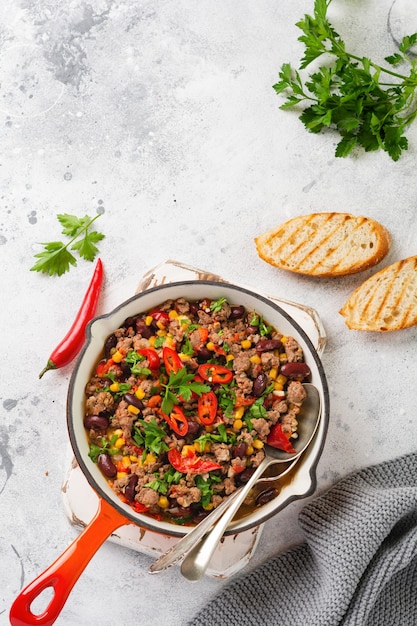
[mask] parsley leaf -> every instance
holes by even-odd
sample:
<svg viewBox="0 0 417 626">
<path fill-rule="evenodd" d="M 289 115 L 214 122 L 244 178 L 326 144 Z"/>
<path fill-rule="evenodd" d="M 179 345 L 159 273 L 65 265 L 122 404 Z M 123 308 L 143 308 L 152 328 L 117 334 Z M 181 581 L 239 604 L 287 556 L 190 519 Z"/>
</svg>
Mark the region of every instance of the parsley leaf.
<svg viewBox="0 0 417 626">
<path fill-rule="evenodd" d="M 297 71 L 288 63 L 283 64 L 279 72 L 279 80 L 273 87 L 276 93 L 285 95 L 286 99 L 280 108 L 285 110 L 300 106 L 304 109 L 298 115 L 308 132 L 317 133 L 328 128 L 338 131 L 340 139 L 335 152 L 335 157 L 347 157 L 357 145 L 367 152 L 382 149 L 396 162 L 404 150 L 408 150 L 408 142 L 404 132 L 417 116 L 417 59 L 409 53 L 417 41 L 417 33 L 404 37 L 399 46 L 399 52 L 385 58 L 388 66 L 382 67 L 366 57 L 360 57 L 346 50 L 345 43 L 329 22 L 327 12 L 332 0 L 315 0 L 313 16 L 307 15 L 295 25 L 304 33 L 297 39 L 304 44 L 305 50 Z M 299 72 L 324 55 L 327 63 L 303 79 Z M 401 64 L 409 74 L 392 70 Z M 386 76 L 392 81 L 386 83 Z"/>
<path fill-rule="evenodd" d="M 184 367 L 175 372 L 171 372 L 167 383 L 162 385 L 165 389 L 161 407 L 163 412 L 168 415 L 172 412 L 173 406 L 179 402 L 177 396 L 181 396 L 185 402 L 189 401 L 193 392 L 200 396 L 201 394 L 210 390 L 210 386 L 194 380 L 195 374 L 191 373 L 188 373 L 185 367 Z"/>
<path fill-rule="evenodd" d="M 156 420 L 153 417 L 149 422 L 142 420 L 136 420 L 132 433 L 132 438 L 138 447 L 144 448 L 144 453 L 148 452 L 152 452 L 159 456 L 161 452 L 166 451 L 169 449 L 164 440 L 167 434 L 165 430 L 157 424 Z"/>
<path fill-rule="evenodd" d="M 76 258 L 69 250 L 76 251 L 80 257 L 88 261 L 93 261 L 98 252 L 98 247 L 95 245 L 104 238 L 104 234 L 97 231 L 91 231 L 90 228 L 93 223 L 101 214 L 97 214 L 93 219 L 88 216 L 81 218 L 68 214 L 58 214 L 57 218 L 63 227 L 62 233 L 71 239 L 66 243 L 57 241 L 42 243 L 44 250 L 34 255 L 38 259 L 35 264 L 31 267 L 31 271 L 36 271 L 50 275 L 56 275 L 60 276 L 69 270 L 71 266 L 75 266 L 77 262 Z"/>
<path fill-rule="evenodd" d="M 224 297 L 222 297 L 217 300 L 210 303 L 210 310 L 214 312 L 220 312 L 224 303 L 227 303 L 227 299 Z"/>
</svg>

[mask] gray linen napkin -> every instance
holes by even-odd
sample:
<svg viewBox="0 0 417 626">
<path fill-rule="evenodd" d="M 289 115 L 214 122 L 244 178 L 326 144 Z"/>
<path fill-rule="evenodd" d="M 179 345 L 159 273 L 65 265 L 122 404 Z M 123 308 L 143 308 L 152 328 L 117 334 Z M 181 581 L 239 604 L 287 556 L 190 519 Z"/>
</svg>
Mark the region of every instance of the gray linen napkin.
<svg viewBox="0 0 417 626">
<path fill-rule="evenodd" d="M 299 521 L 305 537 L 305 543 L 269 560 L 253 571 L 234 579 L 192 619 L 188 626 L 242 626 L 262 624 L 284 626 L 417 626 L 417 454 L 413 453 L 354 473 L 339 481 L 325 493 L 312 501 L 300 512 Z"/>
</svg>

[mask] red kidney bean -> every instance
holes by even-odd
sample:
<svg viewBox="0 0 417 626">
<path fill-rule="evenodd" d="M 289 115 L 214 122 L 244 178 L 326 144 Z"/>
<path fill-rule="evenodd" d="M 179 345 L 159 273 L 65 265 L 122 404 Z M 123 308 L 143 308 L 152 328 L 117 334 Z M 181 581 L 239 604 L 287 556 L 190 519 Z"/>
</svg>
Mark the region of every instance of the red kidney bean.
<svg viewBox="0 0 417 626">
<path fill-rule="evenodd" d="M 238 305 L 236 306 L 231 306 L 231 312 L 229 316 L 229 319 L 233 320 L 242 318 L 245 314 L 245 310 L 243 306 L 242 305 Z"/>
<path fill-rule="evenodd" d="M 147 338 L 148 339 L 154 334 L 153 330 L 150 326 L 146 325 L 145 320 L 142 318 L 138 318 L 135 322 L 136 332 L 142 336 L 143 338 Z"/>
<path fill-rule="evenodd" d="M 236 458 L 237 457 L 241 458 L 245 456 L 247 450 L 247 446 L 246 442 L 240 442 L 233 448 L 232 452 L 232 456 Z"/>
<path fill-rule="evenodd" d="M 98 466 L 104 475 L 109 478 L 114 478 L 117 473 L 117 469 L 115 465 L 111 459 L 109 454 L 105 453 L 101 453 L 98 457 L 97 464 L 98 462 Z"/>
<path fill-rule="evenodd" d="M 179 506 L 168 510 L 170 511 L 168 512 L 174 517 L 183 517 L 189 515 L 191 515 L 192 511 L 193 510 L 189 507 L 183 507 Z"/>
<path fill-rule="evenodd" d="M 144 405 L 141 400 L 134 395 L 134 394 L 133 394 L 128 393 L 124 394 L 123 399 L 130 405 L 132 405 L 140 410 L 144 410 Z"/>
<path fill-rule="evenodd" d="M 255 500 L 257 506 L 261 506 L 265 504 L 274 498 L 278 495 L 278 490 L 275 488 L 270 488 L 268 489 L 263 491 L 258 494 Z"/>
<path fill-rule="evenodd" d="M 115 334 L 111 334 L 106 340 L 104 346 L 104 353 L 107 360 L 111 357 L 111 352 L 116 346 L 117 342 L 117 338 Z"/>
<path fill-rule="evenodd" d="M 290 362 L 281 365 L 280 369 L 280 373 L 289 378 L 294 379 L 302 379 L 310 375 L 311 371 L 309 367 L 306 363 L 302 362 Z"/>
<path fill-rule="evenodd" d="M 193 421 L 189 420 L 191 421 L 188 421 L 188 430 L 187 434 L 190 435 L 196 435 L 200 428 L 200 426 L 197 422 Z"/>
<path fill-rule="evenodd" d="M 198 363 L 203 363 L 207 362 L 210 358 L 212 358 L 213 354 L 208 348 L 204 347 L 201 348 L 197 350 L 197 359 Z"/>
<path fill-rule="evenodd" d="M 257 376 L 257 377 L 254 382 L 252 391 L 254 396 L 258 397 L 264 392 L 267 385 L 268 378 L 266 374 L 262 373 Z"/>
<path fill-rule="evenodd" d="M 190 312 L 192 315 L 196 315 L 200 308 L 198 304 L 196 303 L 190 303 Z"/>
<path fill-rule="evenodd" d="M 93 429 L 99 431 L 104 431 L 108 429 L 109 423 L 109 417 L 102 415 L 89 415 L 84 417 L 84 424 L 85 428 L 89 429 Z"/>
<path fill-rule="evenodd" d="M 283 345 L 280 340 L 268 339 L 263 339 L 256 344 L 255 349 L 258 354 L 263 352 L 270 351 L 278 350 L 283 353 L 284 349 Z"/>
<path fill-rule="evenodd" d="M 259 330 L 258 326 L 253 325 L 249 325 L 246 327 L 246 331 L 245 331 L 247 335 L 254 335 L 258 333 L 259 331 Z"/>
<path fill-rule="evenodd" d="M 133 502 L 135 498 L 136 492 L 136 487 L 138 482 L 138 478 L 139 478 L 137 474 L 132 474 L 126 487 L 125 490 L 124 494 L 127 499 L 129 502 Z"/>
</svg>

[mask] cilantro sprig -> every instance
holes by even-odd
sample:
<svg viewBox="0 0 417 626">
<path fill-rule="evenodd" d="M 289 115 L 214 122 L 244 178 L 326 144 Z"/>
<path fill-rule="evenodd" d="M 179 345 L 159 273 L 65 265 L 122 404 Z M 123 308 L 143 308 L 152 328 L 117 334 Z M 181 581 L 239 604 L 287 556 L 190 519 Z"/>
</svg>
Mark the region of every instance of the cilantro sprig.
<svg viewBox="0 0 417 626">
<path fill-rule="evenodd" d="M 200 396 L 201 394 L 210 390 L 210 386 L 194 380 L 195 374 L 191 373 L 188 373 L 185 367 L 184 367 L 175 372 L 171 372 L 167 383 L 162 383 L 162 385 L 165 389 L 161 406 L 163 412 L 168 415 L 171 413 L 174 406 L 179 403 L 178 396 L 180 396 L 185 402 L 189 401 L 193 392 Z"/>
<path fill-rule="evenodd" d="M 366 57 L 360 57 L 346 50 L 345 42 L 328 21 L 327 12 L 332 0 L 314 0 L 314 16 L 307 15 L 295 25 L 304 33 L 298 38 L 304 45 L 305 50 L 298 69 L 302 71 L 324 54 L 326 63 L 304 79 L 298 71 L 293 69 L 289 63 L 283 63 L 279 73 L 279 81 L 273 87 L 277 94 L 284 94 L 288 97 L 280 109 L 289 109 L 300 106 L 304 107 L 299 117 L 308 131 L 318 133 L 327 128 L 336 129 L 341 138 L 336 148 L 335 157 L 347 157 L 357 145 L 367 152 L 382 149 L 396 162 L 404 150 L 408 150 L 408 141 L 404 133 L 417 115 L 416 91 L 417 87 L 417 60 L 410 55 L 410 50 L 417 42 L 417 33 L 404 37 L 399 46 L 399 52 L 385 58 L 389 67 L 383 67 Z M 404 73 L 393 71 L 400 65 L 404 67 Z"/>
<path fill-rule="evenodd" d="M 87 215 L 81 218 L 66 213 L 57 215 L 57 219 L 63 227 L 62 234 L 70 238 L 68 242 L 56 241 L 42 243 L 44 250 L 34 255 L 38 259 L 35 264 L 31 267 L 31 271 L 36 271 L 50 275 L 56 275 L 60 276 L 71 269 L 69 267 L 77 265 L 77 258 L 72 254 L 71 250 L 77 252 L 80 257 L 88 261 L 93 261 L 98 252 L 98 248 L 96 244 L 103 239 L 105 235 L 95 230 L 91 230 L 91 226 L 101 214 L 98 214 L 92 218 Z"/>
</svg>

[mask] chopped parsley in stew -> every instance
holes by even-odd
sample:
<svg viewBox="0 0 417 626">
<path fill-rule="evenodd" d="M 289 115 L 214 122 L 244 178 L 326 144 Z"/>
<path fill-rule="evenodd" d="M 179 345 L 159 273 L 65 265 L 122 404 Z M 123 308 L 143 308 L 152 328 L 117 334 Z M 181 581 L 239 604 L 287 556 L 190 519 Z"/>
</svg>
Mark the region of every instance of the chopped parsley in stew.
<svg viewBox="0 0 417 626">
<path fill-rule="evenodd" d="M 97 464 L 115 492 L 137 512 L 177 524 L 195 524 L 247 480 L 264 456 L 265 442 L 288 451 L 293 451 L 292 441 L 297 437 L 297 416 L 306 394 L 301 383 L 311 375 L 301 347 L 293 337 L 283 335 L 255 311 L 230 303 L 226 299 L 193 301 L 180 298 L 164 302 L 159 308 L 129 318 L 107 338 L 101 359 L 87 385 L 84 423 L 89 439 L 91 460 Z"/>
</svg>

